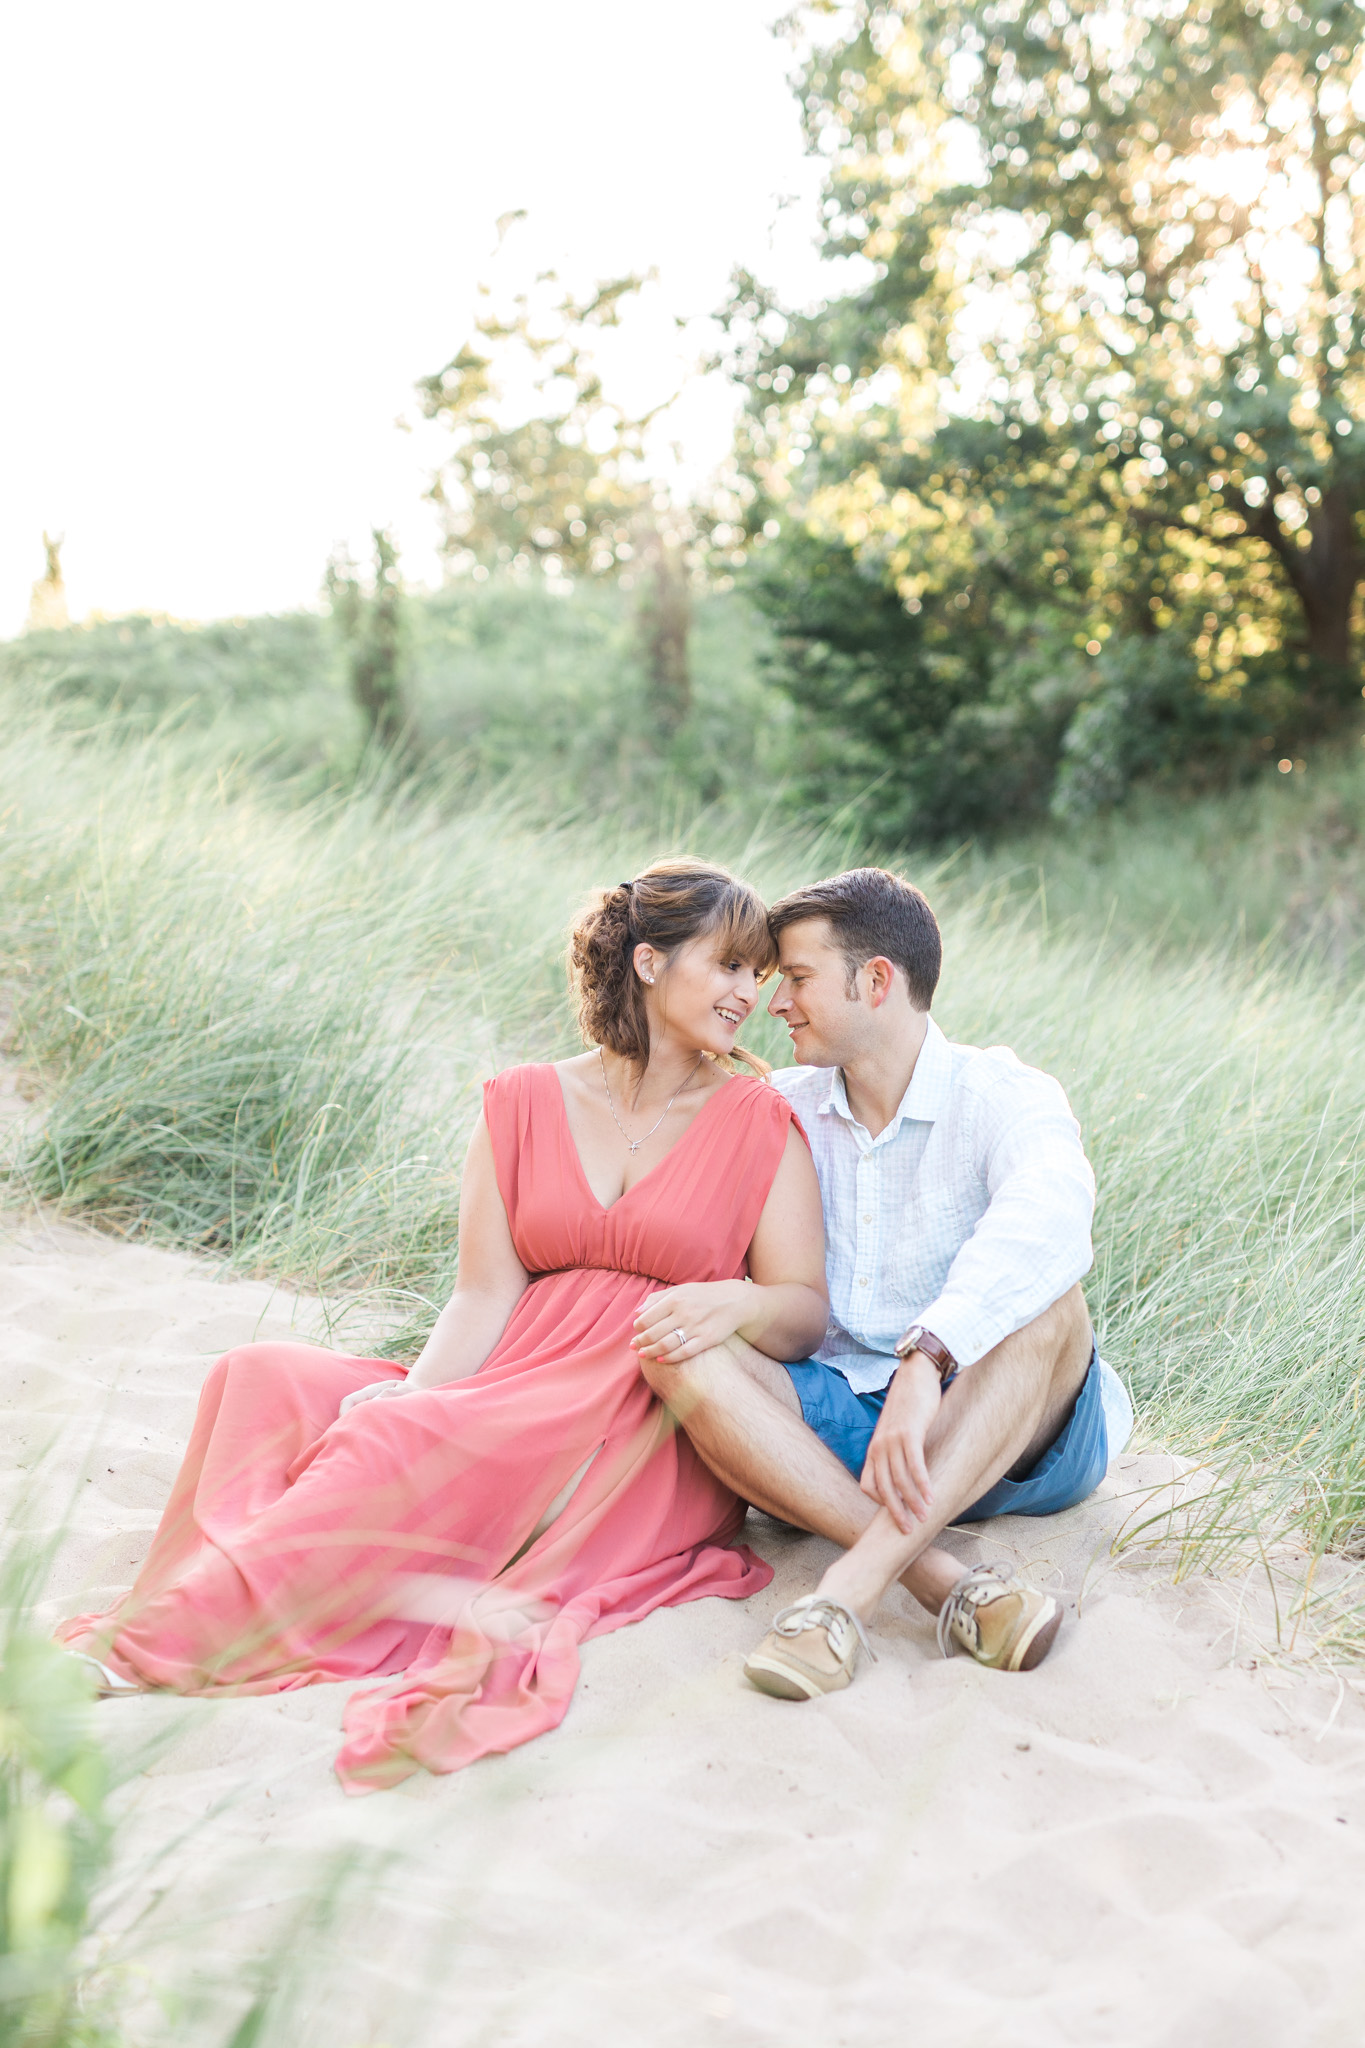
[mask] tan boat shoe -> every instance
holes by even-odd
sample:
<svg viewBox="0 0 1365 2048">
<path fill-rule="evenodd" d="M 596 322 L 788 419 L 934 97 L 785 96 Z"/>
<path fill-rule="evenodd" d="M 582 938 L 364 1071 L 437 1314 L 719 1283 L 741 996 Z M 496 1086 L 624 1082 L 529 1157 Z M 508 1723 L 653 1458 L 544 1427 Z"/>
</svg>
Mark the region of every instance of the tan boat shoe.
<svg viewBox="0 0 1365 2048">
<path fill-rule="evenodd" d="M 958 1647 L 989 1668 L 1017 1671 L 1034 1669 L 1048 1653 L 1061 1625 L 1063 1607 L 1055 1597 L 1030 1587 L 1013 1572 L 994 1565 L 980 1565 L 967 1572 L 950 1593 L 940 1613 L 937 1628 L 938 1642 L 945 1659 Z"/>
<path fill-rule="evenodd" d="M 745 1675 L 756 1688 L 776 1698 L 807 1700 L 845 1688 L 852 1682 L 861 1644 L 876 1661 L 861 1620 L 850 1609 L 817 1593 L 803 1597 L 777 1614 L 771 1629 L 745 1663 Z"/>
</svg>

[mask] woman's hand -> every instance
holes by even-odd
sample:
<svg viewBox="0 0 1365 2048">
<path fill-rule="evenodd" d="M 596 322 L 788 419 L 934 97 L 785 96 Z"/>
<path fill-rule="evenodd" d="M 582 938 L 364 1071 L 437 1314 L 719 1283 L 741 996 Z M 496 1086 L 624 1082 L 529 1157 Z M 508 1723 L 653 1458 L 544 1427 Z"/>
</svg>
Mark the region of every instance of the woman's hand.
<svg viewBox="0 0 1365 2048">
<path fill-rule="evenodd" d="M 347 1396 L 341 1401 L 339 1415 L 345 1415 L 358 1404 L 373 1400 L 389 1398 L 404 1393 L 408 1383 L 406 1379 L 387 1379 L 358 1389 Z"/>
<path fill-rule="evenodd" d="M 647 1298 L 637 1315 L 632 1345 L 642 1360 L 663 1358 L 671 1362 L 695 1356 L 737 1334 L 751 1335 L 763 1322 L 762 1303 L 763 1291 L 744 1280 L 707 1283 L 687 1283 Z"/>
</svg>

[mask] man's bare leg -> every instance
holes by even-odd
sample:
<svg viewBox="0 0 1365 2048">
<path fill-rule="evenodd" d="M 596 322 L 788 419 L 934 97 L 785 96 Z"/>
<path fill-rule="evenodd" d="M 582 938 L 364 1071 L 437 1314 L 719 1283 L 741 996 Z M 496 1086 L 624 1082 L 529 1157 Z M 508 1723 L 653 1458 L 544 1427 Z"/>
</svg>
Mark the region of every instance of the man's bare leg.
<svg viewBox="0 0 1365 2048">
<path fill-rule="evenodd" d="M 784 1368 L 738 1339 L 671 1369 L 666 1360 L 644 1360 L 641 1370 L 682 1426 L 706 1464 L 732 1490 L 763 1511 L 850 1548 L 877 1517 L 877 1507 L 837 1457 L 803 1421 L 797 1392 Z M 946 1551 L 934 1548 L 923 1551 L 906 1569 L 902 1582 L 929 1612 L 936 1615 L 962 1573 L 962 1565 Z"/>
<path fill-rule="evenodd" d="M 1083 1296 L 1078 1285 L 1034 1322 L 1014 1334 L 963 1373 L 947 1388 L 926 1439 L 926 1459 L 934 1500 L 928 1518 L 905 1535 L 886 1508 L 879 1508 L 853 1545 L 827 1570 L 818 1589 L 870 1622 L 885 1589 L 930 1550 L 939 1531 L 1005 1475 L 1027 1473 L 1059 1434 L 1089 1368 L 1093 1339 Z"/>
<path fill-rule="evenodd" d="M 784 1368 L 736 1340 L 674 1368 L 664 1359 L 643 1362 L 642 1369 L 717 1477 L 756 1506 L 860 1553 L 860 1576 L 879 1573 L 886 1551 L 881 1543 L 871 1557 L 861 1557 L 864 1539 L 884 1520 L 908 1552 L 899 1568 L 883 1577 L 866 1615 L 868 1619 L 891 1579 L 898 1576 L 925 1609 L 935 1615 L 963 1573 L 960 1562 L 930 1539 L 1010 1468 L 1029 1469 L 1056 1436 L 1090 1362 L 1090 1325 L 1079 1286 L 1036 1321 L 977 1363 L 949 1389 L 928 1443 L 931 1452 L 964 1424 L 975 1448 L 964 1463 L 969 1473 L 982 1448 L 993 1455 L 1004 1444 L 1003 1461 L 984 1480 L 948 1497 L 930 1457 L 938 1516 L 911 1544 L 800 1417 L 800 1402 Z M 980 1405 L 990 1418 L 984 1431 L 974 1413 Z M 993 1369 L 973 1388 L 975 1377 L 989 1363 Z M 1078 1373 L 1072 1368 L 1081 1349 L 1085 1354 Z M 820 1590 L 833 1591 L 828 1573 Z"/>
</svg>

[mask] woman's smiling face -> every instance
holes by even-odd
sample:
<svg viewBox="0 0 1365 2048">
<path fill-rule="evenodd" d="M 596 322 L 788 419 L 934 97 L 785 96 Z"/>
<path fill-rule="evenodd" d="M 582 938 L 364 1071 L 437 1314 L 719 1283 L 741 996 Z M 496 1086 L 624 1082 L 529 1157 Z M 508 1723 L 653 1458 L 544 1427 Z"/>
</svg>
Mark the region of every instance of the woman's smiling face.
<svg viewBox="0 0 1365 2048">
<path fill-rule="evenodd" d="M 731 1054 L 737 1033 L 758 1002 L 758 973 L 752 964 L 734 956 L 717 957 L 715 936 L 704 934 L 665 955 L 645 945 L 636 948 L 635 965 L 645 983 L 644 991 L 652 1038 L 657 1047 L 666 1037 L 679 1046 L 723 1056 Z"/>
</svg>

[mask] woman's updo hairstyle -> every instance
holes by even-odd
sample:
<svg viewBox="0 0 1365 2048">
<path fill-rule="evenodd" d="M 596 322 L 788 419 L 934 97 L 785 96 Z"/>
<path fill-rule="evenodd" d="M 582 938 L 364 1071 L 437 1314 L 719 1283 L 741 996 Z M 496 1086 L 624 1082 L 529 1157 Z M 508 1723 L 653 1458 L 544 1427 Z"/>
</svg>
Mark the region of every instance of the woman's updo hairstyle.
<svg viewBox="0 0 1365 2048">
<path fill-rule="evenodd" d="M 643 943 L 667 954 L 697 937 L 714 937 L 718 959 L 743 959 L 762 977 L 771 972 L 777 961 L 764 904 L 752 889 L 727 871 L 691 857 L 654 863 L 632 880 L 599 892 L 571 931 L 569 973 L 584 1038 L 625 1058 L 643 1072 L 650 1054 L 650 1037 L 644 990 L 633 964 L 634 948 Z M 761 1075 L 768 1073 L 768 1064 L 736 1043 L 732 1053 Z"/>
</svg>

